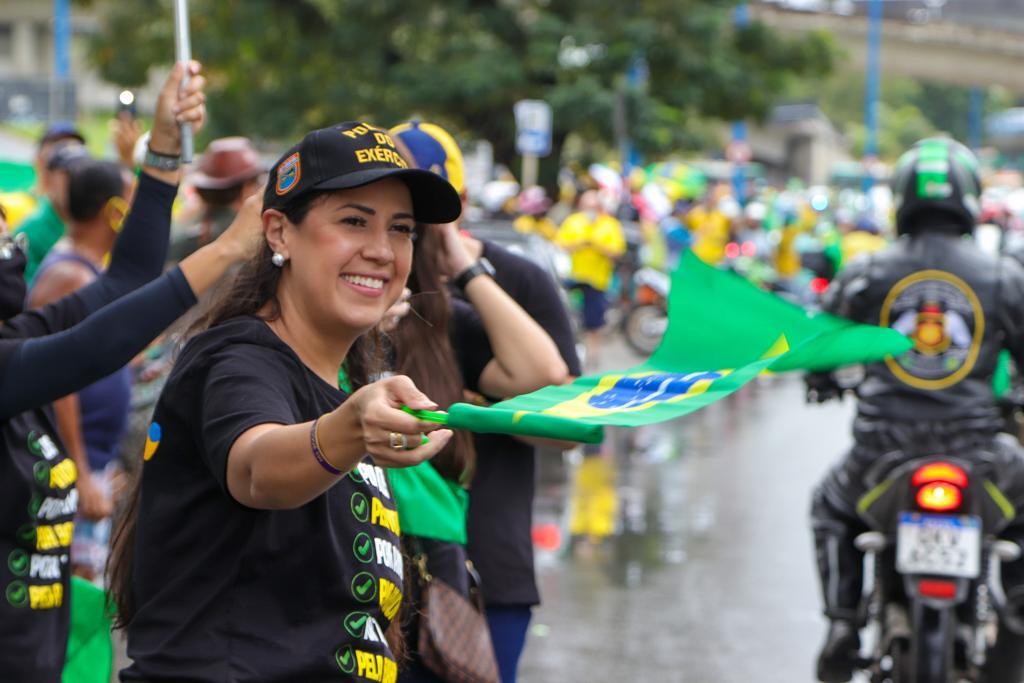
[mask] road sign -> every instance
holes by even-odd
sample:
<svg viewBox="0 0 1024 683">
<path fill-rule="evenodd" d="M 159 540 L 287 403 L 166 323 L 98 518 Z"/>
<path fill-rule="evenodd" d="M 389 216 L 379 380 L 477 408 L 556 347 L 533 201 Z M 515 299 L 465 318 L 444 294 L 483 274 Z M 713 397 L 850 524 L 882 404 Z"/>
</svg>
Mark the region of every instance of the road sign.
<svg viewBox="0 0 1024 683">
<path fill-rule="evenodd" d="M 514 105 L 514 111 L 516 123 L 516 147 L 519 154 L 536 156 L 540 157 L 550 155 L 551 149 L 552 114 L 551 107 L 546 102 L 539 100 L 521 100 Z"/>
</svg>

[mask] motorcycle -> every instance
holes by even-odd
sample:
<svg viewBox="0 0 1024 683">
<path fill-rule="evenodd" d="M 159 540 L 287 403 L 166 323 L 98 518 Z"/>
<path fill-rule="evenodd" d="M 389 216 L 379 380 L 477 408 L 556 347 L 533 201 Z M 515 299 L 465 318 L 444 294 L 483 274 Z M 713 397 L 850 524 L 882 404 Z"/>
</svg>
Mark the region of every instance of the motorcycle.
<svg viewBox="0 0 1024 683">
<path fill-rule="evenodd" d="M 635 272 L 632 279 L 632 287 L 633 295 L 620 323 L 622 333 L 627 344 L 637 353 L 648 357 L 659 345 L 667 329 L 668 319 L 667 300 L 670 287 L 670 276 L 662 271 L 644 266 Z"/>
<path fill-rule="evenodd" d="M 1004 616 L 1005 597 L 1000 580 L 1000 565 L 1020 558 L 1020 545 L 998 537 L 1013 519 L 1016 511 L 996 485 L 994 469 L 982 452 L 963 457 L 923 457 L 906 462 L 899 452 L 881 460 L 868 479 L 878 483 L 858 502 L 858 514 L 870 529 L 856 537 L 855 546 L 865 554 L 865 590 L 861 601 L 860 624 L 863 645 L 859 665 L 873 683 L 956 683 L 960 681 L 978 681 Z M 903 463 L 890 469 L 886 463 Z"/>
</svg>

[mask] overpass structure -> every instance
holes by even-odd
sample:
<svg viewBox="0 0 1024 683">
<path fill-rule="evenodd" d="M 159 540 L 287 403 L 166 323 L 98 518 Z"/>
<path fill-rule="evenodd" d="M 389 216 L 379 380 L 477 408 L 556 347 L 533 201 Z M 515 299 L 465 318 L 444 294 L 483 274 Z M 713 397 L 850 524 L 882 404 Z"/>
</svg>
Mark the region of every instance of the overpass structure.
<svg viewBox="0 0 1024 683">
<path fill-rule="evenodd" d="M 1024 12 L 1008 13 L 1002 22 L 997 11 L 979 13 L 976 21 L 964 8 L 957 6 L 944 14 L 945 19 L 923 23 L 916 23 L 887 16 L 884 22 L 881 57 L 881 72 L 968 87 L 1003 86 L 1024 95 Z M 858 13 L 847 15 L 825 12 L 795 11 L 767 1 L 750 4 L 751 15 L 782 33 L 802 33 L 820 29 L 832 34 L 843 49 L 850 64 L 862 70 L 867 63 L 868 19 Z M 976 7 L 994 5 L 1002 0 L 968 0 Z"/>
</svg>

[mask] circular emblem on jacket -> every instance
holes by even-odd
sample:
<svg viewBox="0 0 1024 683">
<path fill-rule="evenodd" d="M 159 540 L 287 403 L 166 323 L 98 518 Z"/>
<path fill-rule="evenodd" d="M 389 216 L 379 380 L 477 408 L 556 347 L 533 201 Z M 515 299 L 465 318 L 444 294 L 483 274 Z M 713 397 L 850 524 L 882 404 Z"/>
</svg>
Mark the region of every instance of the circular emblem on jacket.
<svg viewBox="0 0 1024 683">
<path fill-rule="evenodd" d="M 955 385 L 969 375 L 977 360 L 985 327 L 984 314 L 978 297 L 965 281 L 945 271 L 924 270 L 903 278 L 888 293 L 881 310 L 880 325 L 895 329 L 914 340 L 914 347 L 902 356 L 886 358 L 886 365 L 897 378 L 916 389 L 939 390 Z"/>
</svg>

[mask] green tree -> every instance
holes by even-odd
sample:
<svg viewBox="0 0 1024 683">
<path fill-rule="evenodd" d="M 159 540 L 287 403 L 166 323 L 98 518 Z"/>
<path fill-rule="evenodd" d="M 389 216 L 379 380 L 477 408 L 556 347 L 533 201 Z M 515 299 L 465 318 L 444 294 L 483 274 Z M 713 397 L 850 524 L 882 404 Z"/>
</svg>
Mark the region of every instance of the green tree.
<svg viewBox="0 0 1024 683">
<path fill-rule="evenodd" d="M 193 54 L 204 62 L 209 79 L 210 135 L 241 133 L 269 139 L 289 139 L 309 129 L 357 117 L 386 125 L 416 114 L 448 125 L 465 134 L 486 138 L 494 144 L 497 160 L 509 162 L 514 158 L 512 103 L 523 98 L 547 99 L 554 109 L 556 152 L 570 132 L 587 139 L 612 141 L 615 104 L 624 102 L 634 143 L 645 153 L 664 153 L 700 145 L 688 131 L 688 122 L 698 117 L 761 118 L 791 79 L 818 77 L 830 71 L 833 49 L 828 37 L 818 34 L 784 40 L 757 22 L 742 30 L 734 30 L 731 13 L 735 0 L 371 0 L 191 0 Z M 149 67 L 168 64 L 173 53 L 172 5 L 169 0 L 91 0 L 104 24 L 92 47 L 92 57 L 108 80 L 129 86 L 144 81 Z M 625 73 L 640 60 L 650 73 L 646 85 L 628 85 Z"/>
</svg>

